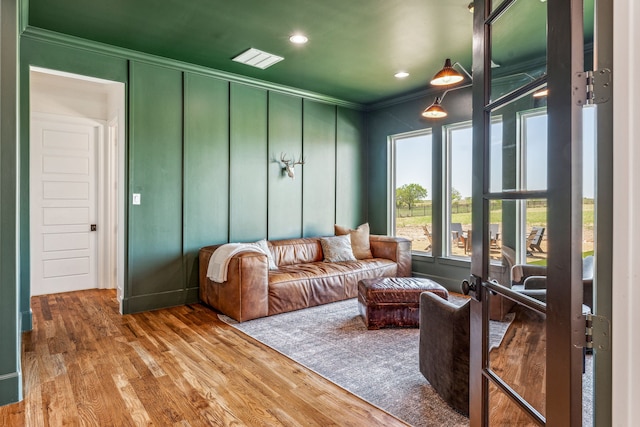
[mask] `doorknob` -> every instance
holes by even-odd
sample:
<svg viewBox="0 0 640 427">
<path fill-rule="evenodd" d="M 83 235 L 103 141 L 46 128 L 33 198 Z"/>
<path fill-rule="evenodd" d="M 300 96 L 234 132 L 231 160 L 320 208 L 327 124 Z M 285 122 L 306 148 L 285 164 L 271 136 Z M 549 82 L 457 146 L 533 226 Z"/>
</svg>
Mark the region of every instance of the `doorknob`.
<svg viewBox="0 0 640 427">
<path fill-rule="evenodd" d="M 95 224 L 91 224 L 90 229 L 90 231 L 96 231 L 97 229 L 97 225 Z"/>
<path fill-rule="evenodd" d="M 462 292 L 465 295 L 469 295 L 469 294 L 471 290 L 475 291 L 475 286 L 470 284 L 468 280 L 464 279 L 461 284 Z"/>
<path fill-rule="evenodd" d="M 481 301 L 480 296 L 481 278 L 472 274 L 468 280 L 463 280 L 461 284 L 461 288 L 464 295 L 469 295 L 477 301 Z"/>
</svg>

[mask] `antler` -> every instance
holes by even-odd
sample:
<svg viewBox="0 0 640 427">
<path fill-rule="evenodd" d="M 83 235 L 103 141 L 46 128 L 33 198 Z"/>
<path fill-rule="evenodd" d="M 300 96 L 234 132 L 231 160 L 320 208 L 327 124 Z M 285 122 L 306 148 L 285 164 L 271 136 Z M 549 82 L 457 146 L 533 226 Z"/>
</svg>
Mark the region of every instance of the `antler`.
<svg viewBox="0 0 640 427">
<path fill-rule="evenodd" d="M 292 160 L 287 160 L 284 153 L 281 153 L 281 157 L 280 161 L 284 164 L 286 165 L 284 166 L 288 166 L 290 165 Z"/>
<path fill-rule="evenodd" d="M 280 161 L 284 164 L 283 170 L 290 178 L 295 179 L 295 165 L 302 165 L 306 162 L 302 154 L 296 162 L 294 156 L 291 160 L 286 159 L 285 154 L 281 153 Z"/>
</svg>

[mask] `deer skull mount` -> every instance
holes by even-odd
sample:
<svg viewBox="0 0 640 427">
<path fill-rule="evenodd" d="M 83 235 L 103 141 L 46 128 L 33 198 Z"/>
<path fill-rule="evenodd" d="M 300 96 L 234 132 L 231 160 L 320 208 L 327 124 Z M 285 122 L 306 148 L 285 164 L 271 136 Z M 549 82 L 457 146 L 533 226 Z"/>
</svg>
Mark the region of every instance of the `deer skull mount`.
<svg viewBox="0 0 640 427">
<path fill-rule="evenodd" d="M 296 161 L 294 161 L 294 158 L 290 159 L 286 159 L 285 153 L 281 153 L 281 158 L 280 160 L 283 165 L 282 169 L 283 173 L 290 177 L 291 179 L 295 179 L 295 168 L 294 170 L 295 165 L 304 165 L 305 160 L 302 156 Z"/>
</svg>

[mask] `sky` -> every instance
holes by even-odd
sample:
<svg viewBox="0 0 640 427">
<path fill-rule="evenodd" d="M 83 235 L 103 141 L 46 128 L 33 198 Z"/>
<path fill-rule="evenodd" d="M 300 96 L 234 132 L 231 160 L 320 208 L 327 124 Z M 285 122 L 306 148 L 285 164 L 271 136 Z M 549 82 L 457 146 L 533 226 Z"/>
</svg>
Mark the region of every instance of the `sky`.
<svg viewBox="0 0 640 427">
<path fill-rule="evenodd" d="M 432 138 L 430 134 L 397 139 L 396 150 L 396 187 L 411 183 L 418 183 L 428 190 L 428 199 L 432 198 L 431 170 L 432 166 Z M 533 114 L 524 118 L 526 122 L 524 126 L 526 160 L 525 169 L 526 189 L 531 190 L 542 190 L 546 188 L 547 182 L 546 148 L 547 118 L 546 114 Z M 461 193 L 463 198 L 471 196 L 471 168 L 472 158 L 471 153 L 472 129 L 470 125 L 463 127 L 450 129 L 452 159 L 451 168 L 452 186 Z M 595 108 L 585 108 L 583 118 L 583 175 L 584 197 L 593 198 L 595 183 L 594 179 L 595 169 Z M 492 125 L 492 137 L 490 157 L 491 191 L 499 191 L 502 187 L 502 157 L 501 146 L 502 124 L 499 122 Z"/>
</svg>

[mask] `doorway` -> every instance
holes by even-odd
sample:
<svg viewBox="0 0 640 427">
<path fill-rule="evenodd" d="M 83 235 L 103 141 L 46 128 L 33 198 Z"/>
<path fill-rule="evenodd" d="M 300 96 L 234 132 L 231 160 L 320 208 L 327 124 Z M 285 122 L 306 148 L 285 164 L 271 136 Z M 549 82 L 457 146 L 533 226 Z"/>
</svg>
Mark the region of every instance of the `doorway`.
<svg viewBox="0 0 640 427">
<path fill-rule="evenodd" d="M 124 213 L 123 195 L 124 191 L 124 117 L 125 106 L 124 84 L 46 69 L 30 67 L 30 195 L 30 258 L 31 296 L 87 289 L 118 289 L 118 300 L 122 301 L 123 289 L 124 241 L 123 237 Z"/>
</svg>

